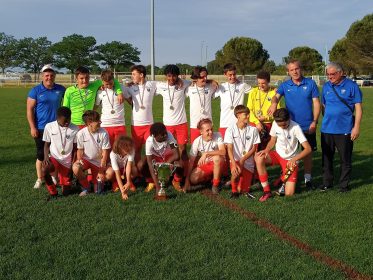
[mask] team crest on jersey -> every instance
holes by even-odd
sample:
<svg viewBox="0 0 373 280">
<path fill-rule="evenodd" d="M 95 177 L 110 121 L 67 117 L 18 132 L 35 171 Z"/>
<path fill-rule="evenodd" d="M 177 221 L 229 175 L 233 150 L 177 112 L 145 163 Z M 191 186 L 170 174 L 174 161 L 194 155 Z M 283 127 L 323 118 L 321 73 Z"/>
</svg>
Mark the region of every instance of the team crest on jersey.
<svg viewBox="0 0 373 280">
<path fill-rule="evenodd" d="M 251 136 L 246 136 L 246 140 L 250 140 L 251 138 Z"/>
<path fill-rule="evenodd" d="M 287 139 L 289 139 L 290 141 L 291 137 L 290 134 L 289 136 L 288 134 Z"/>
<path fill-rule="evenodd" d="M 342 89 L 341 92 L 343 94 L 345 94 L 346 90 L 344 89 Z"/>
<path fill-rule="evenodd" d="M 147 91 L 150 92 L 150 88 L 147 88 Z"/>
<path fill-rule="evenodd" d="M 69 139 L 70 137 L 70 135 L 66 135 L 66 139 Z"/>
<path fill-rule="evenodd" d="M 273 99 L 270 97 L 268 97 L 267 100 L 270 101 Z"/>
<path fill-rule="evenodd" d="M 210 93 L 209 92 L 208 89 L 205 89 L 204 92 L 206 94 Z"/>
<path fill-rule="evenodd" d="M 303 86 L 303 89 L 306 90 L 307 90 L 307 86 Z"/>
<path fill-rule="evenodd" d="M 97 143 L 100 143 L 101 142 L 100 138 L 97 138 Z"/>
</svg>

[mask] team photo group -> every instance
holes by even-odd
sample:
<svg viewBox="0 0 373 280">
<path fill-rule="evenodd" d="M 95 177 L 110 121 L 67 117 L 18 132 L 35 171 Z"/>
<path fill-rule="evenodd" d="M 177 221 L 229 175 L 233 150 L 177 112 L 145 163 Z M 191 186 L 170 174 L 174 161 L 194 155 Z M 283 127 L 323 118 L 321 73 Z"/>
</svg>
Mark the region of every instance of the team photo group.
<svg viewBox="0 0 373 280">
<path fill-rule="evenodd" d="M 326 191 L 333 187 L 334 178 L 333 161 L 336 150 L 339 156 L 340 168 L 338 188 L 341 193 L 348 192 L 352 166 L 353 142 L 359 137 L 362 114 L 362 94 L 357 84 L 345 75 L 341 65 L 331 62 L 326 67 L 327 80 L 320 92 L 314 80 L 303 76 L 300 62 L 292 59 L 286 65 L 289 78 L 276 88 L 270 86 L 270 73 L 260 70 L 256 76 L 257 86 L 253 87 L 238 79 L 235 65 L 229 63 L 224 66 L 225 82 L 221 83 L 209 78 L 206 67 L 195 66 L 189 80 L 181 78 L 179 68 L 175 65 L 167 65 L 164 69 L 165 81 L 151 81 L 147 79 L 146 67 L 136 64 L 130 68 L 132 81 L 124 85 L 115 79 L 113 71 L 103 70 L 100 80 L 90 81 L 90 70 L 85 67 L 78 67 L 75 72 L 76 84 L 67 88 L 55 83 L 56 70 L 50 63 L 41 69 L 42 82 L 30 90 L 27 99 L 27 118 L 36 146 L 36 169 L 37 179 L 33 188 L 40 189 L 44 183 L 51 198 L 72 193 L 72 183 L 75 179 L 80 187 L 79 196 L 110 191 L 121 193 L 122 200 L 127 200 L 130 192 L 135 193 L 140 185 L 144 185 L 144 192 L 154 192 L 156 200 L 167 199 L 165 187 L 168 183 L 177 191 L 186 193 L 208 188 L 217 196 L 224 186 L 231 189 L 231 198 L 237 198 L 241 195 L 264 202 L 273 196 L 272 191 L 279 195 L 291 196 L 300 188 Z M 163 122 L 153 122 L 153 100 L 156 95 L 162 95 Z M 322 156 L 322 170 L 313 170 L 313 152 L 317 150 L 317 141 L 321 142 Z M 277 165 L 281 166 L 281 174 L 273 174 L 279 178 L 270 184 L 267 167 Z M 220 107 L 217 113 L 220 123 L 213 123 L 212 102 L 214 98 L 219 98 Z M 264 191 L 258 199 L 250 189 L 255 182 L 259 182 Z M 312 173 L 322 174 L 322 183 L 318 185 L 312 180 Z M 300 179 L 298 172 L 302 163 L 305 177 Z M 187 113 L 185 103 L 189 97 L 190 109 Z M 130 106 L 131 112 L 124 111 L 126 101 Z M 131 122 L 131 131 L 126 131 L 126 122 Z M 320 135 L 316 135 L 320 118 L 320 125 Z"/>
</svg>

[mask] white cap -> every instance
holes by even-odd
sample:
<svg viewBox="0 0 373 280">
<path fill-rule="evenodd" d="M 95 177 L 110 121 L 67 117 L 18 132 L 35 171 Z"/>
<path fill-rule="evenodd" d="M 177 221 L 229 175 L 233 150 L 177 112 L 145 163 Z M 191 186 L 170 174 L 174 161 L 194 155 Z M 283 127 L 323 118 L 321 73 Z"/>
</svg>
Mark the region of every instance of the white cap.
<svg viewBox="0 0 373 280">
<path fill-rule="evenodd" d="M 50 70 L 54 72 L 55 72 L 55 70 L 52 64 L 47 64 L 43 66 L 41 70 L 41 72 L 46 72 L 44 71 Z"/>
</svg>

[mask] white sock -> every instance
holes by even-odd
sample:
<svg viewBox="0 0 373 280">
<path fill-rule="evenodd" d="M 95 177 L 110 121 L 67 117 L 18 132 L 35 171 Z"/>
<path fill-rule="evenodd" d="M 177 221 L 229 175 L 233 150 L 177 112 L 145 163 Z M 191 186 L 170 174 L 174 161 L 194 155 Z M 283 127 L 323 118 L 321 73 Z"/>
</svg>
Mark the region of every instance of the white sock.
<svg viewBox="0 0 373 280">
<path fill-rule="evenodd" d="M 312 177 L 311 178 L 311 174 L 304 174 L 305 182 L 305 183 L 311 181 Z"/>
</svg>

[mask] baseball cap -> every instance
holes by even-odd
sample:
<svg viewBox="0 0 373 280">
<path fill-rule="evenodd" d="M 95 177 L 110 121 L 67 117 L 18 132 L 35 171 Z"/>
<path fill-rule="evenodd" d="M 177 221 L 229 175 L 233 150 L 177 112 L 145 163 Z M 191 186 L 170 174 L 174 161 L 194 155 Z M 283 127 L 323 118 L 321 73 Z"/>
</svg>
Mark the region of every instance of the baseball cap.
<svg viewBox="0 0 373 280">
<path fill-rule="evenodd" d="M 41 72 L 46 72 L 44 71 L 50 70 L 54 72 L 55 72 L 55 70 L 52 64 L 47 64 L 43 66 L 41 70 Z"/>
</svg>

